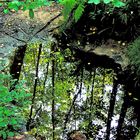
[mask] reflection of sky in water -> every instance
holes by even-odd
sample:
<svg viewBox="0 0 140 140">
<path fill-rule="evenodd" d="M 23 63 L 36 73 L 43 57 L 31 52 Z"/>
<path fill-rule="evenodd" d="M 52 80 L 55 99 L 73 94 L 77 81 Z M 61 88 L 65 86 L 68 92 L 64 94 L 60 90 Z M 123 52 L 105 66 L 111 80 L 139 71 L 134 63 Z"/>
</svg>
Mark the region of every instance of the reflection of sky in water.
<svg viewBox="0 0 140 140">
<path fill-rule="evenodd" d="M 103 127 L 99 132 L 97 136 L 97 140 L 99 136 L 99 138 L 104 138 L 104 134 L 106 134 L 106 128 L 105 123 L 100 124 L 102 123 L 99 124 L 100 120 L 94 121 L 97 122 L 93 124 L 96 124 L 103 126 Z M 111 128 L 116 128 L 118 124 L 119 115 L 114 115 L 116 116 L 112 117 L 111 126 Z M 110 133 L 110 140 L 112 140 L 114 135 Z"/>
<path fill-rule="evenodd" d="M 112 93 L 112 86 L 110 85 L 106 85 L 104 89 L 105 92 L 104 93 L 103 100 L 105 108 L 109 109 L 107 108 L 109 108 L 110 100 L 110 93 Z M 106 123 L 100 119 L 97 118 L 97 119 L 92 122 L 94 126 L 95 125 L 99 125 L 103 127 L 99 132 L 96 139 L 103 138 L 104 138 L 104 136 L 106 133 Z M 82 90 L 80 95 L 79 93 L 77 100 L 76 98 L 76 103 L 80 106 L 82 106 L 84 100 L 85 102 L 86 100 L 86 86 L 85 88 L 84 84 L 82 84 Z M 112 117 L 111 125 L 111 129 L 114 128 L 116 128 L 118 124 L 119 114 L 117 114 Z M 119 84 L 118 89 L 116 97 L 116 102 L 120 100 L 120 96 L 122 96 L 122 92 L 121 88 L 122 88 Z M 70 128 L 73 129 L 78 128 L 78 126 L 82 120 L 77 120 L 76 125 L 75 127 L 73 122 L 73 127 Z M 112 140 L 114 135 L 111 132 L 110 136 L 110 140 Z M 75 86 L 75 90 L 77 94 L 78 92 L 78 88 L 77 91 Z M 103 114 L 107 117 L 108 113 L 107 111 L 107 114 Z"/>
<path fill-rule="evenodd" d="M 76 104 L 80 106 L 82 106 L 84 101 L 86 101 L 88 95 L 87 94 L 87 89 L 83 82 L 82 85 L 82 89 L 80 93 L 79 91 L 80 87 L 80 83 L 74 88 L 74 92 L 75 93 L 71 94 L 71 98 L 72 100 L 74 96 L 78 93 L 77 99 L 76 100 Z M 105 122 L 100 119 L 96 118 L 97 119 L 94 119 L 92 123 L 94 124 L 92 125 L 98 125 L 102 126 L 102 129 L 100 129 L 97 136 L 95 140 L 97 140 L 101 138 L 104 138 L 104 136 L 106 133 L 106 122 Z M 110 94 L 112 91 L 112 85 L 105 85 L 103 99 L 104 106 L 108 111 L 110 99 Z M 69 131 L 73 130 L 78 129 L 79 124 L 81 124 L 83 120 L 81 119 L 83 118 L 80 118 L 76 120 L 72 120 L 72 118 L 69 120 L 71 120 L 70 123 L 67 124 L 67 130 Z M 119 115 L 117 114 L 118 115 L 114 115 L 111 122 L 111 128 L 116 128 L 118 124 Z M 51 117 L 51 103 L 50 103 L 46 106 L 45 104 L 42 106 L 43 110 L 47 111 L 49 116 Z M 119 104 L 120 102 L 120 98 L 122 95 L 121 86 L 119 86 L 118 91 L 116 97 L 116 102 L 119 101 Z M 49 76 L 46 84 L 46 86 L 51 83 L 51 76 L 49 79 Z M 42 77 L 44 72 L 40 70 L 39 73 L 39 78 L 41 78 Z M 58 103 L 57 103 L 55 107 L 57 111 L 57 109 L 62 105 Z M 113 136 L 114 136 L 111 132 L 110 136 L 110 140 L 113 140 Z M 104 111 L 102 112 L 106 117 L 107 119 L 108 112 L 105 113 Z M 91 88 L 90 91 L 91 93 Z"/>
</svg>

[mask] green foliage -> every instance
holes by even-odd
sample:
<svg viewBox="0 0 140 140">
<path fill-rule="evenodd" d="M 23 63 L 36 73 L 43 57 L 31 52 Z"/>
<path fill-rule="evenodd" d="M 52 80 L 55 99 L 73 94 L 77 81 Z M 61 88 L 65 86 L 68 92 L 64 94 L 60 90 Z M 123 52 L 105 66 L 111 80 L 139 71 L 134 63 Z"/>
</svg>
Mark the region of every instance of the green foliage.
<svg viewBox="0 0 140 140">
<path fill-rule="evenodd" d="M 128 46 L 127 53 L 128 57 L 130 61 L 130 64 L 135 66 L 137 69 L 137 74 L 140 75 L 140 37 L 137 38 L 137 39 Z"/>
<path fill-rule="evenodd" d="M 105 4 L 109 4 L 111 1 L 114 6 L 115 7 L 120 7 L 125 6 L 125 4 L 119 0 L 103 0 L 103 1 Z M 101 3 L 102 1 L 100 0 L 89 0 L 88 3 L 90 4 L 94 3 L 96 5 Z"/>
<path fill-rule="evenodd" d="M 70 13 L 76 4 L 77 3 L 76 0 L 60 0 L 60 3 L 64 6 L 63 13 L 65 19 L 67 20 L 69 16 Z"/>
<path fill-rule="evenodd" d="M 64 6 L 63 13 L 63 15 L 66 22 L 70 16 L 73 16 L 74 21 L 77 22 L 80 18 L 81 17 L 83 12 L 84 12 L 85 4 L 86 1 L 84 0 L 59 0 L 60 4 Z"/>
<path fill-rule="evenodd" d="M 20 83 L 15 86 L 15 89 L 11 91 L 9 90 L 11 86 L 12 86 L 15 81 L 16 80 L 11 80 L 11 78 L 9 75 L 1 74 L 0 75 L 0 80 L 1 78 L 0 85 L 0 137 L 4 137 L 2 138 L 5 139 L 8 137 L 14 136 L 16 131 L 20 128 L 20 126 L 24 120 L 22 113 L 22 110 L 27 107 L 28 107 L 29 103 L 30 102 L 26 99 L 31 95 L 27 93 L 27 89 L 25 85 L 25 82 L 21 81 Z M 12 101 L 16 102 L 17 105 L 12 104 Z"/>
<path fill-rule="evenodd" d="M 76 22 L 80 19 L 81 16 L 84 11 L 84 3 L 80 3 L 77 8 L 74 15 L 74 18 Z"/>
<path fill-rule="evenodd" d="M 53 100 L 52 93 L 52 82 L 51 84 L 52 76 L 52 60 L 54 60 L 56 65 L 55 70 L 55 102 L 56 104 L 57 128 L 55 131 L 58 137 L 62 134 L 62 121 L 64 121 L 65 114 L 66 114 L 70 104 L 71 100 L 69 96 L 70 92 L 73 92 L 74 81 L 75 79 L 68 76 L 70 72 L 73 68 L 73 64 L 66 63 L 64 57 L 69 57 L 71 56 L 71 52 L 68 48 L 64 51 L 58 49 L 56 52 L 51 51 L 51 48 L 53 44 L 52 39 L 48 40 L 47 44 L 43 45 L 41 55 L 39 66 L 38 84 L 37 85 L 36 95 L 33 114 L 36 116 L 36 113 L 39 108 L 40 105 L 44 109 L 39 109 L 41 110 L 38 114 L 38 118 L 34 120 L 36 124 L 35 128 L 34 128 L 28 133 L 32 134 L 36 134 L 45 136 L 49 139 L 53 138 L 52 137 L 51 116 L 52 98 Z M 22 78 L 26 78 L 27 83 L 30 87 L 30 92 L 33 92 L 35 75 L 36 65 L 36 63 L 38 52 L 39 43 L 31 43 L 27 48 L 26 55 L 24 59 L 24 66 L 21 75 Z"/>
<path fill-rule="evenodd" d="M 34 12 L 33 10 L 42 6 L 46 6 L 50 4 L 51 3 L 47 0 L 36 0 L 32 1 L 32 0 L 21 1 L 17 0 L 13 0 L 13 1 L 6 3 L 5 1 L 4 6 L 5 7 L 7 7 L 4 9 L 4 13 L 9 13 L 9 11 L 13 9 L 14 10 L 16 11 L 21 10 L 26 11 L 24 10 L 29 10 L 29 14 L 30 18 L 33 18 L 34 16 Z M 63 13 L 65 21 L 66 19 L 67 21 L 69 17 L 73 16 L 73 17 L 76 23 L 79 20 L 82 15 L 84 11 L 85 6 L 85 2 L 86 4 L 87 2 L 86 0 L 59 0 L 59 3 L 64 6 Z M 119 0 L 103 0 L 103 3 L 108 4 L 112 2 L 112 4 L 116 7 L 121 7 L 125 5 L 124 3 Z M 102 3 L 102 1 L 100 0 L 88 0 L 88 5 L 89 4 L 94 4 L 96 5 Z M 72 13 L 73 11 L 73 15 L 71 15 Z"/>
<path fill-rule="evenodd" d="M 138 133 L 138 134 L 135 138 L 135 140 L 140 140 L 140 133 Z M 140 129 L 139 130 L 140 132 Z"/>
<path fill-rule="evenodd" d="M 107 4 L 111 2 L 113 0 L 103 0 L 105 4 Z"/>
<path fill-rule="evenodd" d="M 32 8 L 31 10 L 30 8 L 29 13 L 30 18 L 34 18 L 34 12 Z"/>
<path fill-rule="evenodd" d="M 5 7 L 4 12 L 5 14 L 9 13 L 10 10 L 14 10 L 16 11 L 21 10 L 26 11 L 24 10 L 29 10 L 29 14 L 30 18 L 33 18 L 34 16 L 34 12 L 33 10 L 43 6 L 47 6 L 51 3 L 47 0 L 36 0 L 32 1 L 32 0 L 21 1 L 17 0 L 14 0 L 7 3 L 7 2 L 0 3 L 2 7 L 3 6 Z"/>
<path fill-rule="evenodd" d="M 94 3 L 96 5 L 100 3 L 100 0 L 89 0 L 88 2 L 89 4 Z"/>
<path fill-rule="evenodd" d="M 71 15 L 75 22 L 77 22 L 79 20 L 83 13 L 87 3 L 90 4 L 94 4 L 96 5 L 102 3 L 102 1 L 100 0 L 88 0 L 88 2 L 85 0 L 59 0 L 60 4 L 62 4 L 64 6 L 63 13 L 64 18 L 66 21 L 70 18 L 69 17 L 71 18 Z M 117 8 L 124 6 L 125 6 L 125 4 L 119 0 L 103 0 L 103 3 L 108 4 L 113 3 L 111 4 L 115 7 L 119 7 Z"/>
</svg>

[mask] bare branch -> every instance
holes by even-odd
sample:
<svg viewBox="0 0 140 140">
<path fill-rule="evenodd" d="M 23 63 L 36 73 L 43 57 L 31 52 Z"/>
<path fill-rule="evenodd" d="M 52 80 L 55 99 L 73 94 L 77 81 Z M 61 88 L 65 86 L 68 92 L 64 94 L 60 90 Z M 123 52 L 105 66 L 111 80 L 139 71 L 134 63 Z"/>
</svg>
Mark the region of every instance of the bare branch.
<svg viewBox="0 0 140 140">
<path fill-rule="evenodd" d="M 32 36 L 34 36 L 42 31 L 50 25 L 51 23 L 52 22 L 62 14 L 60 13 L 51 19 L 49 20 L 51 21 L 49 21 L 40 29 Z"/>
</svg>

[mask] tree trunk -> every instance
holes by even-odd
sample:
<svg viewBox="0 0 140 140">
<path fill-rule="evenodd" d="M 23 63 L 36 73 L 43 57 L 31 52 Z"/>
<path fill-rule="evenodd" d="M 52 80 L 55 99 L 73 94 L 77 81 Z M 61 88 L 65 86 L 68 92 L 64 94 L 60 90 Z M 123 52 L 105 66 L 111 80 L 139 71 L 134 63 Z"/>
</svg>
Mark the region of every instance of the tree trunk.
<svg viewBox="0 0 140 140">
<path fill-rule="evenodd" d="M 109 140 L 110 138 L 110 131 L 112 118 L 114 109 L 116 96 L 118 84 L 118 81 L 114 79 L 113 83 L 113 87 L 110 99 L 110 105 L 108 113 L 107 126 L 107 127 L 106 134 L 107 132 L 106 136 L 106 140 Z"/>
<path fill-rule="evenodd" d="M 51 53 L 52 57 L 52 130 L 53 128 L 52 135 L 52 140 L 55 140 L 55 58 L 54 54 L 55 50 L 55 46 L 53 44 L 51 49 L 52 55 Z"/>
<path fill-rule="evenodd" d="M 29 118 L 26 125 L 28 132 L 30 129 L 30 127 L 32 119 L 33 109 L 36 95 L 36 90 L 38 79 L 39 65 L 40 57 L 42 48 L 42 44 L 39 45 L 38 57 L 37 58 L 36 71 L 34 85 L 33 94 L 32 98 L 32 102 L 30 111 Z"/>
<path fill-rule="evenodd" d="M 93 99 L 94 85 L 96 73 L 96 69 L 94 69 L 94 72 L 92 78 L 92 86 L 91 90 L 90 103 L 90 107 L 89 120 L 89 125 L 90 125 L 92 120 L 92 116 L 93 104 Z"/>
<path fill-rule="evenodd" d="M 120 140 L 122 126 L 123 126 L 125 115 L 126 117 L 127 107 L 128 109 L 129 99 L 128 92 L 129 91 L 125 90 L 124 95 L 124 102 L 123 102 L 120 115 L 117 128 L 117 135 L 116 140 Z"/>
<path fill-rule="evenodd" d="M 15 53 L 14 59 L 12 65 L 10 67 L 10 74 L 12 77 L 12 79 L 16 79 L 16 82 L 10 87 L 10 91 L 14 90 L 15 86 L 17 83 L 19 79 L 21 70 L 23 63 L 23 61 L 25 54 L 27 46 L 28 45 L 22 45 L 24 46 L 19 46 Z"/>
</svg>

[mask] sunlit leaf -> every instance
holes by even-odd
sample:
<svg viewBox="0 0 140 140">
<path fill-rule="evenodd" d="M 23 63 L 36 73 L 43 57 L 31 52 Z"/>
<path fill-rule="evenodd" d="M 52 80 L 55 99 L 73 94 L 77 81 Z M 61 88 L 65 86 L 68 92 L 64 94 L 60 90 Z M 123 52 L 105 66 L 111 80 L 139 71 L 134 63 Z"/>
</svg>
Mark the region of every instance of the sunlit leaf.
<svg viewBox="0 0 140 140">
<path fill-rule="evenodd" d="M 4 12 L 6 15 L 7 13 L 8 15 L 9 11 L 8 9 L 4 9 L 3 13 Z"/>
<path fill-rule="evenodd" d="M 113 0 L 103 0 L 105 4 L 107 4 L 111 2 Z"/>
<path fill-rule="evenodd" d="M 100 3 L 100 0 L 89 0 L 88 3 L 90 4 L 94 3 L 96 5 Z"/>
<path fill-rule="evenodd" d="M 32 20 L 34 17 L 34 13 L 33 9 L 30 9 L 29 11 L 29 15 Z"/>
<path fill-rule="evenodd" d="M 14 133 L 12 132 L 8 132 L 8 136 L 11 137 L 15 136 L 14 135 Z"/>
<path fill-rule="evenodd" d="M 120 7 L 125 6 L 125 3 L 124 3 L 119 0 L 114 0 L 113 2 L 114 6 L 119 8 Z"/>
</svg>

